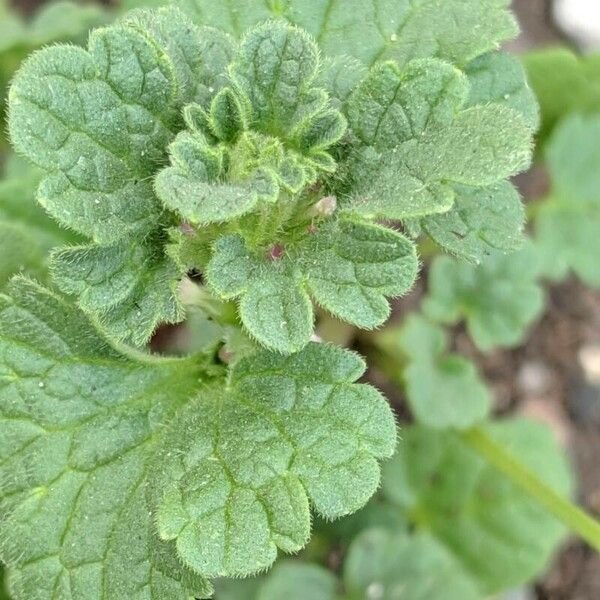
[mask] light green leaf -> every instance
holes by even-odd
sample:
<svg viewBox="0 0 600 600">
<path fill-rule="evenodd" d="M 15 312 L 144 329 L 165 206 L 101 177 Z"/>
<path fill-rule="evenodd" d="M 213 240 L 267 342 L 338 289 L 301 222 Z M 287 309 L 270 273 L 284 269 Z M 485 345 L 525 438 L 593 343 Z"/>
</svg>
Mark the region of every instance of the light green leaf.
<svg viewBox="0 0 600 600">
<path fill-rule="evenodd" d="M 240 236 L 226 236 L 215 244 L 213 256 L 207 267 L 206 276 L 210 285 L 224 299 L 240 298 L 240 316 L 249 333 L 265 346 L 286 353 L 296 351 L 306 344 L 312 333 L 313 313 L 308 293 L 320 305 L 339 318 L 363 328 L 372 329 L 382 324 L 388 318 L 390 310 L 387 298 L 401 296 L 410 290 L 417 276 L 418 264 L 414 244 L 397 232 L 377 225 L 343 219 L 324 225 L 304 240 L 285 249 L 284 255 L 278 259 L 270 257 L 267 251 L 250 251 Z"/>
<path fill-rule="evenodd" d="M 384 466 L 384 492 L 389 499 L 414 518 L 419 528 L 434 537 L 452 553 L 461 566 L 478 584 L 481 596 L 486 597 L 520 585 L 536 576 L 546 567 L 557 544 L 565 533 L 563 526 L 509 480 L 490 466 L 455 434 L 414 426 L 403 431 L 403 440 L 394 459 Z M 518 420 L 485 426 L 486 432 L 559 493 L 566 495 L 570 493 L 572 485 L 568 462 L 549 430 L 536 423 Z"/>
<path fill-rule="evenodd" d="M 0 296 L 0 475 L 2 499 L 0 515 L 1 557 L 9 566 L 12 597 L 19 600 L 127 600 L 146 598 L 154 600 L 186 600 L 195 593 L 206 597 L 209 584 L 178 563 L 173 548 L 151 536 L 151 521 L 142 494 L 148 456 L 166 420 L 197 389 L 203 366 L 199 360 L 165 360 L 138 354 L 124 354 L 107 343 L 81 313 L 48 291 L 26 280 L 16 279 L 9 286 L 10 296 Z"/>
<path fill-rule="evenodd" d="M 331 519 L 354 512 L 364 505 L 380 484 L 378 459 L 390 457 L 395 447 L 395 424 L 390 407 L 373 387 L 352 383 L 364 372 L 365 364 L 353 353 L 322 344 L 309 344 L 303 351 L 288 357 L 264 351 L 235 364 L 228 390 L 206 390 L 198 400 L 181 411 L 167 434 L 155 465 L 149 498 L 158 532 L 162 539 L 175 541 L 180 559 L 196 571 L 207 576 L 239 576 L 255 573 L 272 565 L 279 548 L 286 552 L 296 552 L 307 542 L 310 530 L 309 500 L 317 512 Z"/>
<path fill-rule="evenodd" d="M 173 166 L 162 170 L 156 178 L 155 187 L 157 194 L 167 208 L 177 212 L 188 222 L 195 225 L 203 225 L 226 222 L 250 212 L 260 200 L 272 201 L 277 198 L 279 190 L 274 173 L 267 169 L 261 169 L 249 174 L 245 181 L 234 182 L 218 181 L 223 174 L 223 152 L 218 148 L 211 148 L 201 134 L 184 131 L 179 134 L 170 148 Z"/>
<path fill-rule="evenodd" d="M 0 183 L 0 254 L 3 258 L 0 262 L 0 286 L 4 286 L 13 274 L 24 272 L 44 279 L 47 274 L 47 256 L 50 249 L 74 239 L 69 233 L 59 228 L 49 219 L 35 202 L 35 192 L 41 176 L 38 170 L 22 164 L 13 157 L 9 158 L 9 164 Z"/>
<path fill-rule="evenodd" d="M 327 57 L 322 60 L 321 67 L 316 80 L 318 86 L 324 88 L 330 95 L 332 99 L 334 99 L 341 105 L 345 102 L 359 83 L 366 75 L 367 71 L 363 64 L 351 56 L 343 56 Z"/>
<path fill-rule="evenodd" d="M 528 83 L 524 68 L 518 59 L 508 54 L 501 52 L 493 52 L 477 58 L 464 69 L 469 80 L 470 86 L 469 105 L 475 105 L 493 103 L 504 105 L 520 112 L 531 129 L 537 130 L 540 124 L 540 112 L 535 95 Z"/>
<path fill-rule="evenodd" d="M 288 560 L 278 563 L 266 578 L 257 595 L 255 600 L 280 600 L 284 597 L 288 600 L 329 600 L 335 600 L 338 583 L 336 577 L 330 572 L 321 566 Z"/>
<path fill-rule="evenodd" d="M 53 172 L 42 185 L 40 199 L 58 220 L 100 241 L 111 241 L 138 229 L 145 235 L 149 222 L 160 216 L 149 183 L 140 181 L 155 169 L 156 161 L 161 162 L 166 151 L 165 147 L 178 120 L 179 103 L 193 98 L 197 86 L 206 79 L 204 58 L 217 63 L 214 35 L 193 27 L 177 12 L 163 11 L 156 13 L 139 12 L 120 24 L 95 31 L 90 40 L 89 52 L 73 47 L 55 46 L 33 56 L 20 71 L 11 90 L 11 132 L 16 147 L 44 168 Z M 186 35 L 178 35 L 177 42 L 166 38 L 170 26 L 186 31 Z M 190 66 L 181 56 L 184 52 L 195 53 L 194 64 Z M 129 61 L 132 52 L 139 60 L 134 62 Z M 212 47 L 210 52 L 205 46 L 210 42 Z"/>
<path fill-rule="evenodd" d="M 355 183 L 344 209 L 367 216 L 399 220 L 449 212 L 457 195 L 451 183 L 473 186 L 490 186 L 527 167 L 531 153 L 532 130 L 523 116 L 516 111 L 494 100 L 498 90 L 486 88 L 483 75 L 471 100 L 481 99 L 482 104 L 464 108 L 469 92 L 468 79 L 451 65 L 437 59 L 411 61 L 402 69 L 390 62 L 374 67 L 347 101 L 347 108 L 350 127 L 363 146 L 351 156 L 348 170 Z"/>
<path fill-rule="evenodd" d="M 429 293 L 423 304 L 424 313 L 434 320 L 446 324 L 453 324 L 465 318 L 469 333 L 479 348 L 485 351 L 498 347 L 511 347 L 519 344 L 525 336 L 527 330 L 540 315 L 544 306 L 544 293 L 538 280 L 540 273 L 540 259 L 530 242 L 521 251 L 508 255 L 493 253 L 478 266 L 458 262 L 448 257 L 439 257 L 433 263 L 429 277 Z"/>
<path fill-rule="evenodd" d="M 302 285 L 301 277 L 296 264 L 286 256 L 279 260 L 272 260 L 267 256 L 261 256 L 247 249 L 243 239 L 238 235 L 222 237 L 215 245 L 213 256 L 207 267 L 206 274 L 207 280 L 215 292 L 224 299 L 240 298 L 240 316 L 247 331 L 264 346 L 285 353 L 295 352 L 305 346 L 309 340 L 313 330 L 313 313 L 311 301 Z"/>
<path fill-rule="evenodd" d="M 600 56 L 596 54 L 585 56 L 578 55 L 568 48 L 547 48 L 524 54 L 523 58 L 530 82 L 541 106 L 542 128 L 538 136 L 540 149 L 544 147 L 559 121 L 568 115 L 575 112 L 588 115 L 600 111 Z"/>
<path fill-rule="evenodd" d="M 10 90 L 9 103 L 9 124 L 12 141 L 18 151 L 50 173 L 40 186 L 39 199 L 49 212 L 63 224 L 99 242 L 112 242 L 127 235 L 144 233 L 155 224 L 160 210 L 147 180 L 157 161 L 161 162 L 175 126 L 179 82 L 174 77 L 172 65 L 158 45 L 129 23 L 95 31 L 90 37 L 89 52 L 74 46 L 52 46 L 30 57 L 19 71 Z M 124 52 L 137 57 L 136 61 L 124 61 Z"/>
<path fill-rule="evenodd" d="M 440 247 L 461 259 L 478 264 L 487 256 L 495 251 L 511 252 L 520 248 L 524 240 L 525 213 L 519 194 L 512 184 L 505 182 L 482 188 L 454 185 L 455 203 L 451 210 L 442 214 L 431 215 L 420 220 L 418 224 Z"/>
<path fill-rule="evenodd" d="M 15 148 L 48 173 L 38 189 L 38 200 L 61 224 L 91 238 L 97 245 L 65 251 L 55 260 L 68 270 L 59 277 L 59 283 L 66 292 L 86 295 L 79 304 L 115 338 L 142 346 L 160 322 L 175 322 L 182 317 L 175 291 L 182 272 L 164 256 L 165 229 L 173 224 L 173 217 L 165 214 L 152 188 L 152 176 L 165 159 L 168 145 L 180 125 L 183 104 L 208 98 L 225 82 L 223 73 L 232 53 L 232 43 L 224 34 L 194 26 L 175 8 L 156 11 L 136 11 L 113 26 L 93 31 L 87 50 L 72 46 L 53 46 L 29 57 L 14 79 L 9 98 L 10 132 Z M 106 260 L 107 264 L 92 264 L 97 260 Z"/>
<path fill-rule="evenodd" d="M 331 226 L 324 225 L 318 233 L 308 239 L 300 257 L 303 264 L 309 291 L 316 302 L 340 319 L 365 329 L 373 329 L 384 323 L 391 312 L 387 298 L 401 296 L 412 288 L 418 272 L 418 262 L 414 245 L 404 236 L 388 228 L 358 221 L 342 219 Z"/>
<path fill-rule="evenodd" d="M 349 600 L 361 600 L 374 597 L 383 600 L 395 600 L 402 597 L 412 600 L 480 600 L 481 597 L 473 581 L 447 549 L 432 537 L 424 533 L 412 535 L 389 532 L 382 529 L 371 529 L 360 535 L 351 545 L 344 567 L 344 580 Z"/>
<path fill-rule="evenodd" d="M 448 338 L 442 328 L 432 324 L 419 315 L 410 315 L 400 330 L 389 330 L 383 334 L 379 342 L 385 346 L 390 345 L 400 350 L 408 359 L 408 364 L 397 377 L 405 380 L 407 395 L 411 410 L 418 423 L 437 429 L 451 428 L 458 429 L 467 429 L 485 418 L 490 410 L 491 399 L 488 391 L 478 374 L 475 365 L 467 359 L 457 354 L 448 354 Z"/>
<path fill-rule="evenodd" d="M 331 101 L 324 90 L 314 87 L 319 69 L 319 49 L 315 42 L 304 30 L 287 25 L 284 21 L 271 21 L 251 29 L 244 37 L 238 54 L 230 68 L 231 77 L 238 91 L 246 100 L 251 109 L 251 120 L 255 128 L 264 134 L 287 140 L 301 152 L 308 154 L 312 151 L 324 150 L 336 143 L 345 132 L 346 124 L 341 114 L 332 106 Z"/>
<path fill-rule="evenodd" d="M 463 106 L 467 98 L 468 86 L 466 78 L 463 74 L 448 63 L 434 59 L 411 61 L 403 70 L 395 62 L 386 62 L 373 68 L 355 89 L 347 103 L 349 124 L 355 134 L 364 145 L 371 146 L 378 151 L 392 150 L 405 141 L 414 139 L 429 127 L 444 126 L 451 124 L 458 109 Z"/>
<path fill-rule="evenodd" d="M 599 174 L 600 154 L 598 143 L 600 132 L 600 116 L 588 117 L 573 116 L 564 121 L 556 131 L 547 148 L 547 161 L 553 184 L 551 197 L 542 203 L 535 215 L 535 242 L 542 258 L 544 274 L 555 280 L 565 278 L 571 269 L 589 286 L 600 287 L 600 236 L 596 235 L 600 228 L 600 178 Z"/>
<path fill-rule="evenodd" d="M 112 245 L 95 245 L 68 247 L 56 250 L 51 254 L 51 265 L 54 281 L 61 291 L 78 297 L 78 304 L 84 312 L 94 317 L 102 327 L 108 331 L 114 339 L 138 346 L 143 345 L 152 335 L 158 323 L 176 323 L 183 319 L 183 309 L 178 298 L 178 268 L 169 257 L 157 253 L 159 245 L 151 239 L 133 245 L 127 239 Z"/>
<path fill-rule="evenodd" d="M 278 562 L 270 572 L 265 575 L 241 580 L 231 579 L 223 579 L 216 582 L 215 600 L 280 600 L 284 597 L 288 600 L 334 600 L 339 597 L 335 594 L 339 583 L 335 576 L 324 568 L 315 564 L 306 563 L 298 560 L 283 560 Z"/>
<path fill-rule="evenodd" d="M 240 0 L 234 4 L 218 3 L 207 0 L 179 0 L 198 23 L 214 25 L 239 37 L 251 25 L 271 17 L 283 17 L 305 29 L 314 36 L 327 54 L 333 56 L 344 54 L 355 57 L 369 65 L 378 60 L 393 59 L 402 65 L 410 60 L 434 55 L 462 66 L 479 55 L 496 48 L 500 42 L 510 39 L 517 34 L 517 24 L 508 9 L 509 0 L 367 0 L 268 0 L 264 3 L 251 0 Z"/>
</svg>

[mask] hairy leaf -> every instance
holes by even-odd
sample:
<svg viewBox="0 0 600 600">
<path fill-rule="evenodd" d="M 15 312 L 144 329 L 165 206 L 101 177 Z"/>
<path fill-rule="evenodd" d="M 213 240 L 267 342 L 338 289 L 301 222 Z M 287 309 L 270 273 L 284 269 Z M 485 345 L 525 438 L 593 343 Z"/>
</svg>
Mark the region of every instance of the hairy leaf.
<svg viewBox="0 0 600 600">
<path fill-rule="evenodd" d="M 364 371 L 364 363 L 352 353 L 321 344 L 309 344 L 300 352 L 289 357 L 263 352 L 235 364 L 228 389 L 207 391 L 199 399 L 182 410 L 167 434 L 155 465 L 149 497 L 159 535 L 164 540 L 174 540 L 181 560 L 196 571 L 207 576 L 240 576 L 257 572 L 271 565 L 279 548 L 287 552 L 296 552 L 306 544 L 310 530 L 309 499 L 317 512 L 331 519 L 357 511 L 377 489 L 379 481 L 378 458 L 387 458 L 393 453 L 395 442 L 395 423 L 387 403 L 373 387 L 353 383 Z"/>
<path fill-rule="evenodd" d="M 178 280 L 172 275 L 179 270 L 170 258 L 159 254 L 154 240 L 150 239 L 133 245 L 127 240 L 108 245 L 73 246 L 55 250 L 51 256 L 51 266 L 55 282 L 63 292 L 78 296 L 78 304 L 85 312 L 98 318 L 102 326 L 116 339 L 137 346 L 143 345 L 151 336 L 159 322 L 178 323 L 183 317 L 183 310 L 177 296 Z"/>
<path fill-rule="evenodd" d="M 394 533 L 381 529 L 371 529 L 360 535 L 351 545 L 344 567 L 344 580 L 350 600 L 363 600 L 364 598 L 375 597 L 382 600 L 395 600 L 400 595 L 413 600 L 480 600 L 480 595 L 475 584 L 448 550 L 431 536 L 424 533 L 412 535 Z"/>
<path fill-rule="evenodd" d="M 490 103 L 505 105 L 520 112 L 531 129 L 536 130 L 540 124 L 540 112 L 535 95 L 528 83 L 524 68 L 518 59 L 508 54 L 500 52 L 492 52 L 476 59 L 466 67 L 465 71 L 470 83 L 469 105 L 474 105 Z"/>
<path fill-rule="evenodd" d="M 149 453 L 165 419 L 196 390 L 201 364 L 190 360 L 163 360 L 140 355 L 124 355 L 99 336 L 83 315 L 46 290 L 20 278 L 9 285 L 10 296 L 0 298 L 0 472 L 2 507 L 0 520 L 1 558 L 9 565 L 11 590 L 15 600 L 129 600 L 135 597 L 162 600 L 187 600 L 192 593 L 206 595 L 210 586 L 187 569 L 179 565 L 172 548 L 152 537 L 150 520 L 142 493 Z"/>
<path fill-rule="evenodd" d="M 160 322 L 180 321 L 181 313 L 175 291 L 182 272 L 164 256 L 165 227 L 172 225 L 172 217 L 165 215 L 152 189 L 151 176 L 166 157 L 167 146 L 180 126 L 180 111 L 187 102 L 204 99 L 220 87 L 222 74 L 231 54 L 232 43 L 220 32 L 195 27 L 179 12 L 171 8 L 154 12 L 138 11 L 112 26 L 92 32 L 87 50 L 72 46 L 52 46 L 30 57 L 20 70 L 11 88 L 9 102 L 10 132 L 15 148 L 48 173 L 38 189 L 38 200 L 61 224 L 93 239 L 94 245 L 63 251 L 55 256 L 55 270 L 66 269 L 58 277 L 58 285 L 68 293 L 82 294 L 80 305 L 115 338 L 139 345 L 144 344 Z"/>
<path fill-rule="evenodd" d="M 501 591 L 522 585 L 545 567 L 557 543 L 565 533 L 563 526 L 509 480 L 490 466 L 455 434 L 415 426 L 403 431 L 403 441 L 395 458 L 386 465 L 384 471 L 384 492 L 389 500 L 414 517 L 419 528 L 439 540 L 454 556 L 463 568 L 478 584 L 481 596 L 492 596 Z M 485 431 L 559 493 L 569 495 L 572 485 L 567 461 L 549 430 L 538 424 L 521 420 L 503 422 L 485 427 Z"/>
<path fill-rule="evenodd" d="M 384 323 L 391 312 L 386 298 L 401 296 L 410 290 L 417 276 L 418 264 L 414 246 L 408 239 L 391 229 L 358 221 L 341 219 L 336 225 L 325 227 L 307 241 L 306 248 L 302 253 L 301 260 L 305 266 L 308 288 L 315 301 L 340 319 L 366 329 L 372 329 Z"/>
<path fill-rule="evenodd" d="M 540 209 L 535 216 L 535 241 L 542 259 L 544 274 L 555 280 L 564 278 L 571 269 L 588 285 L 600 288 L 600 236 L 596 235 L 600 228 L 600 177 L 598 173 L 600 154 L 597 141 L 600 134 L 600 116 L 588 117 L 572 116 L 559 127 L 548 145 L 546 155 L 553 186 L 550 198 L 542 203 Z"/>
<path fill-rule="evenodd" d="M 402 373 L 398 372 L 398 379 L 404 379 L 409 403 L 416 420 L 426 426 L 438 429 L 450 428 L 459 429 L 467 429 L 485 418 L 489 412 L 491 401 L 489 392 L 481 380 L 473 363 L 467 359 L 457 354 L 447 354 L 448 340 L 444 330 L 432 324 L 419 315 L 410 315 L 400 330 L 390 330 L 382 334 L 380 341 L 382 345 L 402 352 L 408 359 L 408 364 Z"/>
<path fill-rule="evenodd" d="M 410 62 L 402 71 L 395 63 L 385 63 L 372 69 L 347 102 L 350 127 L 363 146 L 352 155 L 348 169 L 355 183 L 345 208 L 366 216 L 403 219 L 447 212 L 453 206 L 456 194 L 451 183 L 473 186 L 490 186 L 527 167 L 530 158 L 532 130 L 520 113 L 500 103 L 489 102 L 465 108 L 469 85 L 464 75 L 449 64 L 439 60 L 430 59 Z"/>
<path fill-rule="evenodd" d="M 267 253 L 259 253 L 249 250 L 239 235 L 222 238 L 216 243 L 213 256 L 207 267 L 207 279 L 214 290 L 225 299 L 240 298 L 240 315 L 247 330 L 265 346 L 287 353 L 300 349 L 308 340 L 312 332 L 313 314 L 308 292 L 315 301 L 340 319 L 370 330 L 380 325 L 389 317 L 389 305 L 386 298 L 402 295 L 410 289 L 416 277 L 418 267 L 415 247 L 407 238 L 389 229 L 379 226 L 343 219 L 323 226 L 304 241 L 290 247 L 282 258 L 274 259 Z"/>
<path fill-rule="evenodd" d="M 308 342 L 313 330 L 313 317 L 312 304 L 302 284 L 302 279 L 297 267 L 289 257 L 278 260 L 270 260 L 268 256 L 257 255 L 249 250 L 239 235 L 220 238 L 215 245 L 214 254 L 207 267 L 206 276 L 211 286 L 223 299 L 240 298 L 240 316 L 247 331 L 264 346 L 285 353 L 290 353 L 301 349 Z"/>
<path fill-rule="evenodd" d="M 524 240 L 523 232 L 525 221 L 525 212 L 519 194 L 512 184 L 505 182 L 482 188 L 454 185 L 455 200 L 453 208 L 446 213 L 427 216 L 416 224 L 444 250 L 468 262 L 478 264 L 495 251 L 511 252 L 520 248 Z"/>
<path fill-rule="evenodd" d="M 497 253 L 490 256 L 478 266 L 460 263 L 448 257 L 439 257 L 433 263 L 429 277 L 429 293 L 423 304 L 425 313 L 434 320 L 447 324 L 453 324 L 464 318 L 469 332 L 479 349 L 488 350 L 497 347 L 510 347 L 518 344 L 524 337 L 528 328 L 541 314 L 544 304 L 544 293 L 538 280 L 540 273 L 540 260 L 531 243 L 518 252 L 508 255 Z"/>
<path fill-rule="evenodd" d="M 499 42 L 512 38 L 517 32 L 516 21 L 508 10 L 509 0 L 405 0 L 390 2 L 386 0 L 270 0 L 263 2 L 245 0 L 233 4 L 213 2 L 209 0 L 179 0 L 197 22 L 216 26 L 240 37 L 246 28 L 271 16 L 283 17 L 305 29 L 314 36 L 327 54 L 333 56 L 344 54 L 355 57 L 370 65 L 378 60 L 393 59 L 403 65 L 411 59 L 435 55 L 462 66 L 479 55 L 496 48 Z"/>
</svg>

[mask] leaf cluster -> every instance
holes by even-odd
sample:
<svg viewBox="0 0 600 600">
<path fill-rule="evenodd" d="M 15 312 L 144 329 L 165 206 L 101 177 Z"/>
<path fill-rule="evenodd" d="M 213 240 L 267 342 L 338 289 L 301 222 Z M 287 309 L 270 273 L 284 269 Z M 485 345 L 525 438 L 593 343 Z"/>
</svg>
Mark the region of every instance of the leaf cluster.
<svg viewBox="0 0 600 600">
<path fill-rule="evenodd" d="M 464 317 L 484 347 L 516 341 L 515 330 L 534 317 L 512 318 L 521 307 L 506 303 L 507 317 L 490 328 L 488 308 L 522 293 L 534 304 L 540 299 L 527 255 L 520 262 L 500 255 L 521 245 L 524 216 L 520 198 L 508 178 L 527 167 L 539 114 L 519 63 L 495 48 L 516 31 L 506 0 L 427 2 L 297 0 L 233 4 L 182 0 L 179 8 L 138 9 L 91 33 L 87 47 L 59 44 L 32 53 L 16 74 L 9 93 L 9 131 L 14 148 L 36 166 L 14 184 L 0 210 L 0 218 L 36 187 L 37 202 L 58 225 L 26 241 L 41 213 L 27 214 L 4 279 L 23 267 L 43 278 L 47 250 L 53 291 L 18 276 L 0 298 L 0 557 L 7 563 L 10 590 L 17 599 L 181 600 L 212 595 L 214 578 L 248 576 L 268 569 L 279 552 L 299 552 L 311 537 L 311 511 L 328 521 L 358 511 L 379 488 L 381 460 L 391 458 L 397 441 L 393 411 L 376 389 L 358 382 L 366 366 L 353 352 L 310 341 L 319 310 L 367 331 L 382 326 L 390 314 L 389 300 L 410 291 L 419 268 L 416 238 L 424 233 L 447 251 L 474 264 L 434 266 L 427 315 L 445 324 Z M 359 599 L 375 580 L 409 579 L 416 599 L 444 588 L 422 588 L 423 572 L 460 570 L 448 589 L 465 599 L 501 584 L 474 579 L 467 560 L 446 548 L 446 527 L 416 519 L 428 509 L 430 491 L 409 480 L 417 500 L 409 506 L 385 489 L 370 523 L 396 522 L 389 533 L 371 532 L 351 550 L 344 582 L 348 593 Z M 389 344 L 403 353 L 411 407 L 431 438 L 451 463 L 458 433 L 486 419 L 490 399 L 472 364 L 448 350 L 443 329 L 417 316 Z M 142 351 L 160 324 L 183 321 L 187 273 L 203 280 L 195 287 L 193 319 L 212 326 L 191 356 L 164 359 Z M 337 592 L 338 582 L 320 569 L 283 563 L 255 593 L 263 600 L 287 595 L 286 586 L 296 576 L 325 600 Z M 463 470 L 475 503 L 483 465 L 474 456 L 449 468 Z M 538 559 L 523 558 L 511 583 L 532 573 L 559 535 L 543 521 L 549 539 Z M 407 566 L 399 575 L 381 560 L 365 561 L 371 542 Z M 405 532 L 405 521 L 424 525 L 418 535 Z M 20 205 L 6 219 L 13 228 L 20 218 Z M 497 484 L 501 505 L 505 481 Z M 432 399 L 432 388 L 446 395 Z"/>
</svg>

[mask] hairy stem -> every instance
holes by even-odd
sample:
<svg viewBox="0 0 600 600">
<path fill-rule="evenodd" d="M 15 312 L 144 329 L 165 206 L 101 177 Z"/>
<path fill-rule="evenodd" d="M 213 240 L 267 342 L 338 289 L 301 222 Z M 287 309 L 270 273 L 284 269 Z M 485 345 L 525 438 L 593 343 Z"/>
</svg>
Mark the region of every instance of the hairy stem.
<svg viewBox="0 0 600 600">
<path fill-rule="evenodd" d="M 556 492 L 525 467 L 482 429 L 475 427 L 461 434 L 463 440 L 494 467 L 502 473 L 545 508 L 572 531 L 578 535 L 596 550 L 600 552 L 600 522 L 576 505 Z"/>
</svg>

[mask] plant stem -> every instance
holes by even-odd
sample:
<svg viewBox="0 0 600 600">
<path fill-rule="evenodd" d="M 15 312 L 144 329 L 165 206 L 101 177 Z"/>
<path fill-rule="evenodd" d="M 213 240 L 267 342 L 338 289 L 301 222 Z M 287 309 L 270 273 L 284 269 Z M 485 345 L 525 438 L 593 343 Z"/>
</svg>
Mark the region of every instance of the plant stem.
<svg viewBox="0 0 600 600">
<path fill-rule="evenodd" d="M 596 550 L 600 552 L 600 522 L 579 507 L 557 493 L 533 473 L 526 468 L 481 428 L 473 428 L 461 434 L 462 439 L 472 448 L 488 461 L 492 466 L 502 473 L 545 508 L 572 531 L 577 534 Z"/>
</svg>

